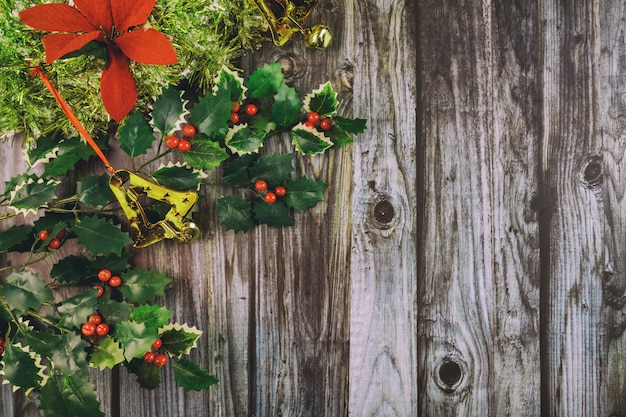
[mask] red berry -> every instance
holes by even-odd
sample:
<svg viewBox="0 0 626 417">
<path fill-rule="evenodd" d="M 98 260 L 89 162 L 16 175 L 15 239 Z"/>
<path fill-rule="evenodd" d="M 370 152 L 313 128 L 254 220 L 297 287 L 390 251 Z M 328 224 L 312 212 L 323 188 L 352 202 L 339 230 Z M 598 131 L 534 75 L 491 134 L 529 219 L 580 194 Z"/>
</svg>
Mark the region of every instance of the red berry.
<svg viewBox="0 0 626 417">
<path fill-rule="evenodd" d="M 3 338 L 1 336 L 0 339 L 0 347 L 3 347 L 5 344 L 5 342 Z"/>
<path fill-rule="evenodd" d="M 274 191 L 277 196 L 281 197 L 285 196 L 287 191 L 285 187 L 283 186 L 277 186 Z"/>
<path fill-rule="evenodd" d="M 269 192 L 264 196 L 264 201 L 265 199 L 266 203 L 271 204 L 275 203 L 277 199 L 277 195 L 273 192 Z"/>
<path fill-rule="evenodd" d="M 312 123 L 308 121 L 307 121 L 303 123 L 305 124 L 304 125 L 308 128 L 313 130 L 315 129 L 315 125 Z"/>
<path fill-rule="evenodd" d="M 151 345 L 152 349 L 157 350 L 162 346 L 162 341 L 159 337 L 159 339 L 155 340 L 155 342 Z"/>
<path fill-rule="evenodd" d="M 104 292 L 104 290 L 103 286 L 99 285 L 95 285 L 92 287 L 98 290 L 97 296 L 98 298 L 102 296 Z"/>
<path fill-rule="evenodd" d="M 112 276 L 109 281 L 109 285 L 112 287 L 118 287 L 121 285 L 122 281 L 121 277 L 117 276 Z"/>
<path fill-rule="evenodd" d="M 191 146 L 191 142 L 185 139 L 181 139 L 179 143 L 178 144 L 178 150 L 182 152 L 186 152 L 190 150 Z"/>
<path fill-rule="evenodd" d="M 100 316 L 97 314 L 91 314 L 93 315 L 89 316 L 88 321 L 89 323 L 93 323 L 97 325 L 101 323 L 102 321 L 101 316 Z"/>
<path fill-rule="evenodd" d="M 267 182 L 264 180 L 260 179 L 255 182 L 255 189 L 258 191 L 263 191 L 267 189 Z"/>
<path fill-rule="evenodd" d="M 320 119 L 320 117 L 319 113 L 315 112 L 309 112 L 307 116 L 307 121 L 313 124 L 317 123 Z"/>
<path fill-rule="evenodd" d="M 229 119 L 230 122 L 234 124 L 238 123 L 240 119 L 240 117 L 238 113 L 232 112 L 231 115 L 231 119 Z"/>
<path fill-rule="evenodd" d="M 168 357 L 164 354 L 157 354 L 154 359 L 154 362 L 155 366 L 159 367 L 163 367 L 167 364 L 168 360 Z"/>
<path fill-rule="evenodd" d="M 178 146 L 180 140 L 178 137 L 174 136 L 168 136 L 165 141 L 165 146 L 169 149 L 176 149 Z"/>
<path fill-rule="evenodd" d="M 182 130 L 182 133 L 184 137 L 191 137 L 195 135 L 196 133 L 196 128 L 192 125 L 188 124 L 184 126 Z"/>
<path fill-rule="evenodd" d="M 237 101 L 232 101 L 232 102 L 234 106 L 231 110 L 231 113 L 235 113 L 239 111 L 240 109 L 240 103 Z"/>
<path fill-rule="evenodd" d="M 107 282 L 112 276 L 112 274 L 110 270 L 106 269 L 103 269 L 98 272 L 98 279 L 103 282 Z"/>
<path fill-rule="evenodd" d="M 95 331 L 99 336 L 104 336 L 109 333 L 109 327 L 108 325 L 104 323 L 101 323 L 97 325 Z"/>
<path fill-rule="evenodd" d="M 149 363 L 150 363 L 154 362 L 156 354 L 152 352 L 146 352 L 143 357 L 144 362 Z"/>
<path fill-rule="evenodd" d="M 67 233 L 65 229 L 62 229 L 57 232 L 56 237 L 57 238 L 60 240 L 64 240 L 67 234 Z"/>
<path fill-rule="evenodd" d="M 50 234 L 48 230 L 41 230 L 38 235 L 40 240 L 44 241 L 45 240 L 49 237 Z"/>
<path fill-rule="evenodd" d="M 327 131 L 331 129 L 332 127 L 332 119 L 327 117 L 325 118 L 323 118 L 320 122 L 320 128 L 325 131 Z"/>
<path fill-rule="evenodd" d="M 52 238 L 48 244 L 48 247 L 51 249 L 57 249 L 61 246 L 61 242 L 60 239 L 56 238 Z"/>
<path fill-rule="evenodd" d="M 245 108 L 245 113 L 250 116 L 254 116 L 258 111 L 258 107 L 254 104 L 247 104 Z"/>
<path fill-rule="evenodd" d="M 93 335 L 96 331 L 96 324 L 88 322 L 84 323 L 81 327 L 81 331 L 84 336 L 89 337 Z"/>
</svg>

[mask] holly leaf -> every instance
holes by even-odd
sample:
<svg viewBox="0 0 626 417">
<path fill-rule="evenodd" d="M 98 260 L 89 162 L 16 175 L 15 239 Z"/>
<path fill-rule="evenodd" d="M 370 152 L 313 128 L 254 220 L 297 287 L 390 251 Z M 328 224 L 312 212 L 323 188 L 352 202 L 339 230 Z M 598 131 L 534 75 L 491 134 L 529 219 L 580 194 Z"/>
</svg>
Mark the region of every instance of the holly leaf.
<svg viewBox="0 0 626 417">
<path fill-rule="evenodd" d="M 333 123 L 344 131 L 349 134 L 358 134 L 362 133 L 366 130 L 367 126 L 366 127 L 367 119 L 362 119 L 356 118 L 354 119 L 341 117 L 339 116 L 333 116 Z"/>
<path fill-rule="evenodd" d="M 8 201 L 11 208 L 17 211 L 26 213 L 30 212 L 35 213 L 40 207 L 45 206 L 47 202 L 55 197 L 54 191 L 59 182 L 51 179 L 47 180 L 41 179 L 35 180 L 31 177 L 30 179 L 16 186 L 10 194 Z"/>
<path fill-rule="evenodd" d="M 39 137 L 35 142 L 35 146 L 29 146 L 27 150 L 27 156 L 28 164 L 32 167 L 34 167 L 40 163 L 46 163 L 55 156 L 58 150 L 59 143 L 62 139 L 62 136 L 58 130 L 47 135 Z"/>
<path fill-rule="evenodd" d="M 9 382 L 14 388 L 23 390 L 27 396 L 34 388 L 39 388 L 44 379 L 43 371 L 46 369 L 41 363 L 41 359 L 35 352 L 31 352 L 28 347 L 24 347 L 19 344 L 7 344 L 1 362 L 2 368 L 0 372 L 5 380 Z"/>
<path fill-rule="evenodd" d="M 113 327 L 122 322 L 129 321 L 133 310 L 133 306 L 123 301 L 117 301 L 107 298 L 101 297 L 96 305 L 96 309 L 102 317 L 105 322 L 111 327 Z"/>
<path fill-rule="evenodd" d="M 254 202 L 253 210 L 255 219 L 260 223 L 273 227 L 278 227 L 291 226 L 294 224 L 294 220 L 289 208 L 284 203 L 280 202 L 272 204 L 268 204 L 261 198 L 257 198 Z"/>
<path fill-rule="evenodd" d="M 108 269 L 117 274 L 127 269 L 128 265 L 129 253 L 123 252 L 121 256 L 114 254 L 110 254 L 107 256 L 98 256 L 93 259 L 89 259 L 82 255 L 70 255 L 59 260 L 52 268 L 50 274 L 51 278 L 59 282 L 76 282 L 89 279 L 95 277 L 101 269 Z"/>
<path fill-rule="evenodd" d="M 324 132 L 325 136 L 326 136 L 330 139 L 334 146 L 338 147 L 342 147 L 349 143 L 353 142 L 353 137 L 342 129 L 334 125 L 330 130 Z"/>
<path fill-rule="evenodd" d="M 49 177 L 65 174 L 69 171 L 74 169 L 76 164 L 81 160 L 88 160 L 91 156 L 95 156 L 93 150 L 88 146 L 78 137 L 67 139 L 58 142 L 56 150 L 56 154 L 46 165 L 44 172 L 44 176 Z"/>
<path fill-rule="evenodd" d="M 208 139 L 195 138 L 190 150 L 184 154 L 185 161 L 193 168 L 204 170 L 210 170 L 220 165 L 224 161 L 229 158 L 227 151 L 221 147 L 219 143 Z"/>
<path fill-rule="evenodd" d="M 225 166 L 223 172 L 223 180 L 227 183 L 233 185 L 240 185 L 250 180 L 248 169 L 259 159 L 259 154 L 255 153 L 251 154 L 247 154 L 240 157 L 236 158 Z"/>
<path fill-rule="evenodd" d="M 196 347 L 196 343 L 202 334 L 202 331 L 197 329 L 196 327 L 190 327 L 186 324 L 181 324 L 176 323 L 170 324 L 159 329 L 159 334 L 163 343 L 163 347 L 170 355 L 178 357 L 182 355 L 188 355 L 191 350 Z"/>
<path fill-rule="evenodd" d="M 71 227 L 78 237 L 78 242 L 82 244 L 86 250 L 91 252 L 95 255 L 101 254 L 106 255 L 113 253 L 121 254 L 123 248 L 133 242 L 128 235 L 121 230 L 120 225 L 113 224 L 112 220 L 94 216 L 81 218 L 83 219 L 79 221 L 74 221 Z"/>
<path fill-rule="evenodd" d="M 153 131 L 149 124 L 144 117 L 142 112 L 137 111 L 125 119 L 122 125 L 119 129 L 119 136 L 120 148 L 131 157 L 135 157 L 141 155 L 146 154 L 148 149 L 152 148 L 152 144 L 155 139 Z"/>
<path fill-rule="evenodd" d="M 10 251 L 19 246 L 24 242 L 32 239 L 33 233 L 32 227 L 23 225 L 17 226 L 14 225 L 8 229 L 0 233 L 0 253 Z"/>
<path fill-rule="evenodd" d="M 148 327 L 143 323 L 139 323 L 132 321 L 126 321 L 120 323 L 116 326 L 114 335 L 115 339 L 119 341 L 124 351 L 124 356 L 128 362 L 135 358 L 142 358 L 145 353 L 152 350 L 151 344 L 159 337 L 156 328 Z"/>
<path fill-rule="evenodd" d="M 245 154 L 256 153 L 263 145 L 263 141 L 265 137 L 264 133 L 248 128 L 248 125 L 244 123 L 233 126 L 229 131 L 225 139 L 226 146 L 234 153 L 240 156 Z"/>
<path fill-rule="evenodd" d="M 265 65 L 255 70 L 250 76 L 247 83 L 249 97 L 260 99 L 273 97 L 279 90 L 280 86 L 283 82 L 284 77 L 281 68 L 281 63 L 276 62 Z"/>
<path fill-rule="evenodd" d="M 256 115 L 249 120 L 249 126 L 259 132 L 263 132 L 267 135 L 268 134 L 276 129 L 278 125 L 274 120 L 270 111 L 266 111 L 262 108 Z"/>
<path fill-rule="evenodd" d="M 128 366 L 129 371 L 137 375 L 137 381 L 142 388 L 151 390 L 159 387 L 161 382 L 161 370 L 153 364 L 144 362 L 143 360 L 135 359 Z"/>
<path fill-rule="evenodd" d="M 236 234 L 239 230 L 244 232 L 252 228 L 254 224 L 252 213 L 252 206 L 250 202 L 239 196 L 230 195 L 225 197 L 218 199 L 217 204 L 220 223 L 228 230 L 234 230 Z"/>
<path fill-rule="evenodd" d="M 155 101 L 151 115 L 154 127 L 162 133 L 163 137 L 171 135 L 184 120 L 183 115 L 186 113 L 184 109 L 184 101 L 182 98 L 182 92 L 170 85 L 165 88 L 160 96 Z"/>
<path fill-rule="evenodd" d="M 43 303 L 54 301 L 53 291 L 46 287 L 45 281 L 41 280 L 36 272 L 26 270 L 13 272 L 5 278 L 0 289 L 0 298 L 2 303 L 7 305 L 12 309 L 24 312 L 30 309 L 38 311 Z"/>
<path fill-rule="evenodd" d="M 110 202 L 115 201 L 115 197 L 109 185 L 109 175 L 105 173 L 101 175 L 93 175 L 82 178 L 82 181 L 78 181 L 76 193 L 79 200 L 80 201 L 87 206 L 96 207 L 103 207 L 109 204 Z"/>
<path fill-rule="evenodd" d="M 163 296 L 165 288 L 172 280 L 165 275 L 160 274 L 153 270 L 149 270 L 145 268 L 131 270 L 122 274 L 123 282 L 119 289 L 126 300 L 131 303 L 142 303 L 154 301 L 156 296 Z"/>
<path fill-rule="evenodd" d="M 262 178 L 271 184 L 280 184 L 289 178 L 294 169 L 293 163 L 294 159 L 294 153 L 286 154 L 276 153 L 264 156 L 258 159 L 254 165 L 249 170 L 251 182 Z"/>
<path fill-rule="evenodd" d="M 59 325 L 70 328 L 73 327 L 77 329 L 81 327 L 82 324 L 86 322 L 89 316 L 93 313 L 97 300 L 97 291 L 91 289 L 66 300 L 56 308 L 59 315 Z"/>
<path fill-rule="evenodd" d="M 173 361 L 174 377 L 181 387 L 188 391 L 199 391 L 203 389 L 207 389 L 211 386 L 219 382 L 217 378 L 201 368 L 193 362 L 185 359 Z"/>
<path fill-rule="evenodd" d="M 88 416 L 99 417 L 104 417 L 104 413 L 100 412 L 100 404 L 97 398 L 95 386 L 86 378 L 81 374 L 73 374 L 68 376 L 56 375 L 52 375 L 41 389 L 41 394 L 39 398 L 39 408 L 44 411 L 46 417 Z"/>
<path fill-rule="evenodd" d="M 305 154 L 310 154 L 312 155 L 322 153 L 333 145 L 332 141 L 322 133 L 307 127 L 302 123 L 300 123 L 293 128 L 291 132 L 292 137 L 292 141 L 297 150 Z"/>
<path fill-rule="evenodd" d="M 87 355 L 85 351 L 85 344 L 82 338 L 77 333 L 64 333 L 60 340 L 55 344 L 51 351 L 50 360 L 53 365 L 55 370 L 61 375 L 68 376 L 79 373 L 88 374 L 88 368 Z"/>
<path fill-rule="evenodd" d="M 220 90 L 228 92 L 231 101 L 241 102 L 247 89 L 244 85 L 244 80 L 235 72 L 224 66 L 222 68 L 214 80 L 214 87 L 213 91 L 216 92 Z"/>
<path fill-rule="evenodd" d="M 335 112 L 338 102 L 336 94 L 329 81 L 318 88 L 319 89 L 314 90 L 303 99 L 303 106 L 306 112 L 317 112 L 322 116 L 329 115 Z"/>
<path fill-rule="evenodd" d="M 284 198 L 285 204 L 290 207 L 296 210 L 305 210 L 313 207 L 319 202 L 324 200 L 324 192 L 328 185 L 326 183 L 309 178 L 304 177 L 299 179 L 290 180 L 285 183 L 285 186 L 288 191 Z"/>
<path fill-rule="evenodd" d="M 158 328 L 164 326 L 168 323 L 173 311 L 161 306 L 144 304 L 132 310 L 131 316 L 131 320 L 140 323 L 144 323 L 148 327 Z"/>
<path fill-rule="evenodd" d="M 209 94 L 204 97 L 200 97 L 199 100 L 190 111 L 188 118 L 190 122 L 196 127 L 197 131 L 212 140 L 220 140 L 224 138 L 228 129 L 228 120 L 232 117 L 230 111 L 233 107 L 229 91 L 219 90 L 213 94 Z M 192 151 L 198 141 L 194 140 Z"/>
<path fill-rule="evenodd" d="M 120 346 L 121 345 L 110 336 L 107 336 L 96 345 L 90 357 L 90 364 L 102 370 L 106 368 L 112 369 L 116 365 L 121 363 L 125 360 L 124 351 Z"/>
<path fill-rule="evenodd" d="M 168 166 L 162 167 L 152 173 L 152 177 L 160 184 L 171 189 L 181 191 L 194 190 L 198 190 L 203 179 L 202 172 L 182 165 L 172 165 Z"/>
<path fill-rule="evenodd" d="M 52 357 L 54 348 L 61 342 L 61 336 L 44 331 L 38 331 L 30 328 L 17 336 L 24 346 L 28 346 L 30 350 L 38 354 L 43 357 L 49 358 Z"/>
<path fill-rule="evenodd" d="M 272 107 L 272 113 L 273 119 L 278 125 L 285 126 L 289 126 L 296 122 L 296 121 L 300 115 L 302 104 L 299 96 L 294 88 L 290 87 L 283 83 L 281 83 L 275 96 L 274 97 L 275 101 Z"/>
</svg>

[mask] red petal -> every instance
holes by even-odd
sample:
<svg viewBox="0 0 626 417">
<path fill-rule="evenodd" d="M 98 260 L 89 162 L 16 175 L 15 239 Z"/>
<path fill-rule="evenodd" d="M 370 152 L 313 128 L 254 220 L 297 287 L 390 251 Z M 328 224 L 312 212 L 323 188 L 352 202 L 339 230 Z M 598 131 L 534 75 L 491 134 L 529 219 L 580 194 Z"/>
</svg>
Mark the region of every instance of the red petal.
<svg viewBox="0 0 626 417">
<path fill-rule="evenodd" d="M 165 35 L 153 29 L 140 29 L 125 33 L 114 40 L 116 44 L 124 53 L 131 60 L 145 64 L 152 64 L 165 65 L 177 62 L 176 52 Z"/>
<path fill-rule="evenodd" d="M 22 11 L 19 14 L 20 19 L 27 25 L 39 30 L 57 32 L 89 32 L 99 29 L 91 24 L 77 9 L 65 4 L 55 3 L 53 4 L 41 4 Z"/>
<path fill-rule="evenodd" d="M 76 34 L 50 34 L 43 37 L 42 39 L 46 53 L 46 63 L 50 64 L 54 61 L 71 52 L 80 49 L 89 42 L 98 38 L 101 32 L 97 31 L 93 31 L 82 35 Z"/>
<path fill-rule="evenodd" d="M 110 0 L 115 30 L 119 33 L 126 32 L 130 27 L 144 24 L 147 20 L 154 7 L 156 0 L 137 0 L 133 1 L 125 0 Z"/>
<path fill-rule="evenodd" d="M 74 0 L 75 5 L 91 24 L 98 28 L 102 28 L 107 34 L 111 34 L 113 22 L 112 17 L 110 1 L 108 0 Z"/>
<path fill-rule="evenodd" d="M 132 109 L 136 102 L 138 94 L 136 89 L 136 85 L 129 68 L 129 60 L 118 48 L 110 47 L 109 50 L 108 64 L 102 74 L 100 85 L 102 101 L 107 111 L 115 121 L 121 121 Z"/>
</svg>

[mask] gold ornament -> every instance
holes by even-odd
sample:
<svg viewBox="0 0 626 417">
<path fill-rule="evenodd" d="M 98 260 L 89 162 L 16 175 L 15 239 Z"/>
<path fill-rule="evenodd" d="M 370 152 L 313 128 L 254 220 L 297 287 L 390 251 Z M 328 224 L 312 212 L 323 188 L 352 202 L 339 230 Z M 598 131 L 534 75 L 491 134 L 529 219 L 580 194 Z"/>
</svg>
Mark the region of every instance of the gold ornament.
<svg viewBox="0 0 626 417">
<path fill-rule="evenodd" d="M 249 1 L 258 7 L 269 24 L 272 35 L 273 41 L 277 46 L 282 46 L 289 40 L 294 33 L 299 32 L 303 34 L 306 45 L 321 49 L 325 49 L 329 44 L 332 38 L 332 34 L 327 26 L 323 24 L 316 24 L 310 27 L 305 27 L 303 21 L 307 17 L 318 2 L 318 0 L 251 0 Z"/>
</svg>

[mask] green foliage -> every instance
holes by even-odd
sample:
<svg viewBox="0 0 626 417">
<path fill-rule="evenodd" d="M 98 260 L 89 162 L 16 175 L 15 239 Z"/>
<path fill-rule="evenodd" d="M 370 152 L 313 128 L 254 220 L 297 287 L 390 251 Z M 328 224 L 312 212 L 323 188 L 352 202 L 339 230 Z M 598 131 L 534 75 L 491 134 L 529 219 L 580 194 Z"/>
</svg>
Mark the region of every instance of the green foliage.
<svg viewBox="0 0 626 417">
<path fill-rule="evenodd" d="M 134 358 L 142 358 L 145 352 L 151 351 L 151 344 L 159 337 L 156 329 L 145 325 L 144 323 L 138 323 L 134 321 L 126 321 L 117 324 L 114 335 L 115 339 L 119 341 L 124 351 L 124 356 L 128 362 Z"/>
<path fill-rule="evenodd" d="M 164 349 L 173 356 L 179 357 L 182 355 L 189 354 L 191 350 L 196 347 L 197 340 L 202 334 L 202 332 L 195 328 L 190 327 L 186 325 L 177 324 L 174 324 L 163 327 L 160 331 L 160 337 L 162 341 Z"/>
<path fill-rule="evenodd" d="M 89 315 L 93 313 L 96 302 L 96 291 L 89 290 L 66 300 L 57 307 L 58 319 L 58 324 L 62 327 L 79 329 Z"/>
<path fill-rule="evenodd" d="M 173 133 L 181 122 L 182 115 L 184 114 L 184 106 L 185 102 L 182 98 L 182 91 L 178 90 L 172 86 L 168 86 L 163 89 L 163 93 L 156 99 L 151 113 L 153 125 L 163 136 L 167 136 Z"/>
<path fill-rule="evenodd" d="M 90 358 L 90 364 L 102 370 L 106 368 L 111 369 L 116 365 L 123 363 L 125 359 L 124 352 L 119 343 L 112 336 L 106 336 L 94 349 Z"/>
<path fill-rule="evenodd" d="M 323 133 L 312 130 L 301 124 L 293 129 L 291 133 L 293 143 L 298 151 L 305 154 L 309 154 L 313 155 L 321 153 L 332 146 L 332 141 L 323 134 Z"/>
<path fill-rule="evenodd" d="M 203 389 L 207 389 L 211 386 L 219 382 L 214 375 L 210 375 L 207 371 L 203 370 L 197 365 L 195 363 L 185 359 L 174 361 L 173 365 L 175 378 L 181 387 L 189 391 L 199 391 Z"/>
<path fill-rule="evenodd" d="M 43 379 L 43 367 L 41 364 L 41 358 L 33 352 L 26 348 L 18 344 L 16 345 L 10 344 L 6 346 L 0 363 L 2 366 L 2 373 L 5 379 L 10 382 L 13 386 L 22 390 L 27 394 L 33 389 L 39 387 Z"/>
<path fill-rule="evenodd" d="M 183 165 L 173 165 L 160 168 L 152 173 L 152 177 L 160 184 L 172 189 L 181 191 L 194 190 L 199 190 L 203 177 L 201 171 L 195 170 Z"/>
<path fill-rule="evenodd" d="M 220 222 L 227 230 L 234 230 L 235 232 L 244 231 L 244 232 L 252 228 L 255 224 L 252 211 L 252 203 L 240 196 L 230 195 L 217 200 L 217 204 Z"/>
<path fill-rule="evenodd" d="M 97 399 L 95 387 L 89 381 L 86 377 L 79 373 L 65 376 L 55 374 L 51 376 L 45 385 L 41 388 L 41 392 L 39 406 L 45 413 L 46 417 L 88 416 L 92 416 L 96 417 L 105 415 L 99 410 L 100 404 Z"/>
<path fill-rule="evenodd" d="M 34 212 L 41 207 L 45 206 L 47 202 L 55 197 L 55 189 L 60 182 L 51 179 L 47 180 L 41 179 L 36 180 L 30 177 L 28 180 L 17 184 L 9 196 L 8 201 L 10 207 L 19 212 Z"/>
<path fill-rule="evenodd" d="M 15 310 L 19 313 L 25 312 L 31 309 L 38 311 L 42 304 L 53 301 L 53 291 L 46 287 L 45 281 L 39 278 L 38 274 L 32 271 L 24 270 L 22 271 L 14 271 L 4 279 L 0 288 L 0 303 L 4 304 L 10 309 Z"/>
<path fill-rule="evenodd" d="M 205 169 L 209 170 L 218 167 L 223 161 L 227 160 L 229 156 L 225 149 L 217 142 L 207 139 L 196 138 L 194 141 L 191 149 L 185 153 L 185 161 L 192 167 L 198 169 Z"/>
<path fill-rule="evenodd" d="M 316 112 L 323 116 L 331 115 L 335 112 L 338 104 L 336 94 L 329 81 L 306 96 L 304 100 L 304 107 L 307 112 Z"/>
<path fill-rule="evenodd" d="M 100 175 L 93 175 L 85 177 L 77 183 L 76 193 L 78 200 L 86 206 L 97 207 L 95 208 L 104 207 L 116 199 L 109 186 L 109 174 L 102 174 Z"/>
<path fill-rule="evenodd" d="M 120 254 L 125 246 L 129 245 L 132 241 L 128 235 L 122 231 L 120 225 L 115 225 L 112 220 L 95 216 L 85 216 L 82 220 L 74 222 L 71 226 L 78 238 L 79 243 L 83 245 L 85 249 L 96 255 L 100 254 L 107 255 L 115 253 Z"/>
<path fill-rule="evenodd" d="M 151 128 L 141 112 L 134 112 L 124 120 L 119 129 L 119 134 L 120 148 L 128 154 L 129 156 L 134 157 L 145 154 L 150 149 L 155 138 Z"/>
<path fill-rule="evenodd" d="M 153 270 L 149 270 L 145 268 L 131 270 L 122 274 L 123 282 L 119 289 L 125 299 L 131 303 L 142 303 L 154 301 L 156 296 L 163 296 L 165 292 L 165 287 L 172 281 L 168 277 Z"/>
</svg>

